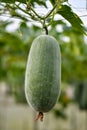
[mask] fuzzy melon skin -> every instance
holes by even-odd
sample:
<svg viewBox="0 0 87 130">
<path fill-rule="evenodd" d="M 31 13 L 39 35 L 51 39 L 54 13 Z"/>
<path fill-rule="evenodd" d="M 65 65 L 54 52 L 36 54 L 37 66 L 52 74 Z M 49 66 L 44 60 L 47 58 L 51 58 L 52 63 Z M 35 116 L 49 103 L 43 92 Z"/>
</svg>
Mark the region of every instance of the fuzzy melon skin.
<svg viewBox="0 0 87 130">
<path fill-rule="evenodd" d="M 61 75 L 61 58 L 59 45 L 57 41 L 52 36 L 46 35 L 39 35 L 33 42 L 30 51 L 27 63 L 25 78 L 25 93 L 27 101 L 34 109 L 35 110 L 41 112 L 47 112 L 51 110 L 54 106 L 60 94 Z"/>
</svg>

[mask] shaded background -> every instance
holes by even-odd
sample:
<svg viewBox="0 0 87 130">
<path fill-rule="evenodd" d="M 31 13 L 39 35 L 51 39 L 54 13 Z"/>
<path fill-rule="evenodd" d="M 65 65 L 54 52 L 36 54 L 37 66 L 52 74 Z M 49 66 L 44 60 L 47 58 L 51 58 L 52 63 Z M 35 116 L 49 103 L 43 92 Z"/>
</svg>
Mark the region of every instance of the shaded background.
<svg viewBox="0 0 87 130">
<path fill-rule="evenodd" d="M 54 22 L 49 28 L 49 35 L 51 35 L 55 37 L 60 45 L 62 60 L 62 82 L 61 86 L 62 90 L 60 98 L 58 102 L 55 106 L 53 110 L 48 113 L 46 113 L 44 119 L 43 123 L 41 122 L 35 122 L 35 118 L 36 114 L 28 105 L 25 98 L 24 89 L 24 81 L 26 65 L 28 55 L 32 42 L 36 37 L 42 33 L 44 33 L 44 30 L 39 27 L 41 27 L 38 22 L 32 21 L 28 22 L 24 19 L 19 16 L 17 18 L 13 18 L 13 14 L 12 13 L 12 18 L 10 14 L 4 11 L 3 14 L 1 11 L 3 10 L 2 2 L 0 2 L 0 14 L 1 12 L 0 20 L 0 130 L 56 130 L 87 130 L 87 42 L 86 38 L 81 31 L 77 31 L 70 26 L 70 24 L 61 17 L 58 17 L 59 20 Z M 84 1 L 82 7 L 85 9 L 81 9 L 81 5 L 82 4 L 76 6 L 76 2 L 74 8 L 74 4 L 73 2 L 72 8 L 79 13 L 85 25 L 85 30 L 87 24 L 85 19 L 87 19 L 87 16 L 82 17 L 84 15 L 83 12 L 84 10 L 86 13 L 86 1 Z M 43 13 L 44 7 L 40 8 L 37 6 L 36 8 L 39 13 L 42 9 L 42 13 Z M 49 8 L 51 8 L 50 5 Z M 87 13 L 84 14 L 87 15 Z"/>
</svg>

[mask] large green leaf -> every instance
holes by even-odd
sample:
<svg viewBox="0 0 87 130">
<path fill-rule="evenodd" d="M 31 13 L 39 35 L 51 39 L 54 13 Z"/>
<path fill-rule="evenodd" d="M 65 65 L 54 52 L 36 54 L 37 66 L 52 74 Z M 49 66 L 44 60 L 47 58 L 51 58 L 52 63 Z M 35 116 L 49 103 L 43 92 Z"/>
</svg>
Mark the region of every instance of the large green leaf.
<svg viewBox="0 0 87 130">
<path fill-rule="evenodd" d="M 72 26 L 76 31 L 83 33 L 85 33 L 85 30 L 84 29 L 82 20 L 77 16 L 78 15 L 74 13 L 70 7 L 66 5 L 62 5 L 58 10 L 58 14 L 59 14 L 65 18 Z"/>
</svg>

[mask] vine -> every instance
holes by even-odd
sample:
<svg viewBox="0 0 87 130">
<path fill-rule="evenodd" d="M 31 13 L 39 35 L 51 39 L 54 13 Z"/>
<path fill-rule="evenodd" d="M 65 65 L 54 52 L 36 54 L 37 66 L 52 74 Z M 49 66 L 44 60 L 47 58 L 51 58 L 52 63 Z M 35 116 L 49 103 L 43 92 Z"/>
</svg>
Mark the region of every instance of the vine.
<svg viewBox="0 0 87 130">
<path fill-rule="evenodd" d="M 54 16 L 56 12 L 54 12 L 57 6 L 57 10 L 60 4 L 61 4 L 60 0 L 57 2 L 56 2 L 52 9 L 46 14 L 47 15 L 42 16 L 37 13 L 33 7 L 30 2 L 28 2 L 26 3 L 26 7 L 24 10 L 20 5 L 20 3 L 16 4 L 18 3 L 14 3 L 14 5 L 13 6 L 7 3 L 6 6 L 10 11 L 10 12 L 12 15 L 13 16 L 19 16 L 19 15 L 16 10 L 18 9 L 23 12 L 27 15 L 28 15 L 28 18 L 33 19 L 31 20 L 37 21 L 41 24 L 43 29 L 45 30 L 46 34 L 48 34 L 48 26 L 51 25 L 52 21 L 53 23 Z M 46 22 L 49 17 L 52 19 L 50 21 L 47 26 Z M 22 18 L 24 17 L 22 16 L 21 16 Z M 26 20 L 28 21 L 27 18 Z"/>
<path fill-rule="evenodd" d="M 24 2 L 23 4 L 22 0 L 20 1 L 22 2 L 10 2 L 12 3 L 8 2 L 0 2 L 1 10 L 0 8 L 0 13 L 1 15 L 5 14 L 8 15 L 9 13 L 9 17 L 15 17 L 23 20 L 28 22 L 28 21 L 31 22 L 36 22 L 36 21 L 40 23 L 43 29 L 45 29 L 46 34 L 48 34 L 48 26 L 52 25 L 54 21 L 54 16 L 57 14 L 61 15 L 64 19 L 65 19 L 72 25 L 73 29 L 86 35 L 86 30 L 84 28 L 83 23 L 79 16 L 73 12 L 73 11 L 69 3 L 68 4 L 68 0 L 59 0 L 51 1 L 53 8 L 45 15 L 44 16 L 37 13 L 36 9 L 35 11 L 34 1 L 28 0 L 28 2 Z M 38 5 L 40 1 L 37 1 L 37 3 Z M 47 3 L 45 3 L 44 8 L 46 4 Z M 19 12 L 22 11 L 22 13 Z M 4 1 L 6 0 L 2 0 Z M 18 1 L 20 0 L 16 0 Z"/>
</svg>

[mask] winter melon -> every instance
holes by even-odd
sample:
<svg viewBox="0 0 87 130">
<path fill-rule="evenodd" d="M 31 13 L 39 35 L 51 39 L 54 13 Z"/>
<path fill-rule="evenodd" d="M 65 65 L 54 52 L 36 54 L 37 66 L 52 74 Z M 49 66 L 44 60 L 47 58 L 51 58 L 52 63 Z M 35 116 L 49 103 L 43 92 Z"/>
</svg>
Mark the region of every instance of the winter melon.
<svg viewBox="0 0 87 130">
<path fill-rule="evenodd" d="M 61 58 L 59 45 L 57 41 L 54 37 L 47 35 L 39 35 L 33 42 L 30 51 L 27 63 L 25 78 L 25 93 L 27 101 L 32 107 L 35 110 L 39 112 L 39 116 L 46 112 L 50 111 L 54 106 L 60 94 L 61 75 Z"/>
</svg>

